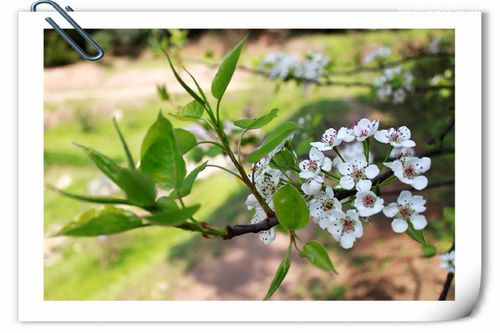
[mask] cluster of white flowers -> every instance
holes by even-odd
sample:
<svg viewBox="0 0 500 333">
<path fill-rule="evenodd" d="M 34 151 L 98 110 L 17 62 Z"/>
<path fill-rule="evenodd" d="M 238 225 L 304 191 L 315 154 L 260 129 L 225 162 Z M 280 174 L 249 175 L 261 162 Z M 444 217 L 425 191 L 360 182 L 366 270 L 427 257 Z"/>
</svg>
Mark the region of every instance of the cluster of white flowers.
<svg viewBox="0 0 500 333">
<path fill-rule="evenodd" d="M 440 266 L 442 269 L 446 269 L 451 273 L 455 273 L 455 251 L 453 250 L 449 252 L 441 255 L 440 257 L 441 261 Z"/>
<path fill-rule="evenodd" d="M 270 162 L 275 155 L 282 150 L 286 143 L 293 139 L 293 133 L 281 143 L 272 151 L 252 166 L 252 174 L 249 176 L 255 184 L 257 191 L 269 207 L 274 210 L 272 197 L 277 191 L 279 186 L 288 180 L 286 175 L 281 170 L 270 168 Z M 246 199 L 246 203 L 248 210 L 254 210 L 254 214 L 251 220 L 251 224 L 259 223 L 263 221 L 268 217 L 265 211 L 260 204 L 254 194 L 250 194 Z M 275 227 L 271 228 L 271 229 L 259 232 L 259 237 L 262 242 L 267 245 L 275 239 L 276 235 Z"/>
<path fill-rule="evenodd" d="M 318 52 L 308 52 L 301 62 L 294 54 L 289 54 L 280 52 L 276 52 L 267 55 L 261 62 L 258 70 L 267 74 L 272 79 L 278 78 L 284 80 L 290 77 L 292 77 L 309 81 L 318 81 L 321 77 L 325 75 L 325 69 L 331 60 L 328 57 Z"/>
<path fill-rule="evenodd" d="M 337 132 L 333 127 L 325 131 L 320 142 L 312 142 L 308 158 L 299 163 L 299 177 L 303 179 L 301 189 L 307 199 L 311 218 L 323 229 L 327 230 L 340 244 L 343 248 L 348 249 L 352 247 L 356 239 L 363 236 L 363 220 L 382 211 L 386 217 L 393 218 L 392 227 L 396 233 L 406 232 L 410 222 L 415 230 L 422 230 L 428 223 L 422 214 L 425 210 L 425 201 L 422 196 L 413 196 L 411 192 L 406 190 L 401 192 L 397 201 L 384 206 L 384 200 L 373 191 L 373 181 L 380 173 L 379 167 L 373 163 L 373 154 L 368 153 L 368 161 L 362 143 L 373 136 L 378 142 L 392 146 L 391 154 L 395 159 L 383 164 L 392 171 L 401 182 L 412 185 L 417 190 L 425 188 L 427 184 L 427 178 L 421 175 L 430 168 L 431 161 L 428 157 L 420 158 L 412 156 L 415 143 L 411 138 L 411 131 L 405 126 L 394 128 L 379 130 L 379 122 L 366 119 L 361 119 L 353 128 L 342 127 Z M 354 201 L 346 197 L 341 203 L 335 196 L 333 188 L 328 184 L 333 181 L 336 189 L 356 191 Z M 323 153 L 334 150 L 338 154 L 333 161 Z M 341 150 L 337 147 L 344 143 L 348 145 Z M 343 206 L 352 206 L 344 213 Z"/>
<path fill-rule="evenodd" d="M 406 97 L 407 93 L 412 92 L 414 88 L 413 84 L 414 78 L 411 72 L 405 71 L 400 66 L 385 69 L 380 77 L 377 78 L 374 82 L 377 96 L 380 101 L 389 101 L 392 97 L 392 102 L 395 104 L 403 103 Z"/>
<path fill-rule="evenodd" d="M 375 60 L 379 61 L 388 58 L 391 54 L 391 49 L 387 47 L 380 47 L 373 50 L 366 54 L 363 58 L 362 63 L 366 65 L 366 64 L 370 63 Z"/>
</svg>

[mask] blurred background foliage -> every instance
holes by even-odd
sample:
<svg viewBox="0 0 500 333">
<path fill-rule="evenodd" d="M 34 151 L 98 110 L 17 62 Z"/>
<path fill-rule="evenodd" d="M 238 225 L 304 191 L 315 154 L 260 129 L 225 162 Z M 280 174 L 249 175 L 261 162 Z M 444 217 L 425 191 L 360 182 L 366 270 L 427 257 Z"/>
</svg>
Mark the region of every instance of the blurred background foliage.
<svg viewBox="0 0 500 333">
<path fill-rule="evenodd" d="M 57 34 L 50 30 L 45 30 L 45 123 L 44 150 L 45 182 L 78 193 L 111 193 L 115 190 L 71 143 L 76 142 L 92 146 L 124 164 L 120 143 L 113 133 L 112 116 L 117 118 L 133 152 L 137 157 L 143 136 L 161 108 L 167 113 L 174 112 L 189 100 L 176 83 L 160 50 L 166 47 L 180 65 L 187 67 L 207 91 L 215 71 L 214 66 L 225 52 L 240 39 L 244 30 L 133 30 L 121 29 L 89 31 L 108 54 L 98 63 L 83 63 Z M 164 228 L 148 228 L 118 235 L 93 239 L 73 239 L 51 236 L 57 229 L 91 205 L 62 197 L 45 190 L 45 300 L 126 299 L 261 299 L 286 248 L 286 239 L 278 239 L 266 248 L 253 234 L 230 241 L 207 239 L 182 231 Z M 453 89 L 430 89 L 409 94 L 404 103 L 395 105 L 377 101 L 373 90 L 366 87 L 318 86 L 271 80 L 265 76 L 241 70 L 236 73 L 222 107 L 224 117 L 231 120 L 258 115 L 275 107 L 280 109 L 278 119 L 246 140 L 243 151 L 248 153 L 271 128 L 288 119 L 296 120 L 302 126 L 293 143 L 301 154 L 307 154 L 310 139 L 318 140 L 328 127 L 351 126 L 362 117 L 380 119 L 382 128 L 405 125 L 410 127 L 419 154 L 439 146 L 450 151 L 454 149 L 454 131 L 441 135 L 453 119 L 454 109 Z M 303 240 L 315 237 L 326 245 L 340 275 L 332 276 L 315 270 L 296 258 L 285 284 L 276 294 L 276 299 L 436 299 L 447 273 L 439 268 L 439 257 L 423 258 L 422 249 L 405 235 L 394 235 L 388 219 L 379 215 L 365 229 L 365 236 L 359 240 L 351 251 L 342 250 L 330 236 L 312 225 L 302 233 Z M 295 53 L 300 56 L 309 51 L 319 51 L 330 58 L 332 69 L 350 69 L 360 65 L 364 55 L 374 48 L 385 46 L 393 50 L 388 61 L 427 51 L 433 40 L 439 37 L 445 50 L 452 54 L 454 50 L 454 32 L 450 30 L 252 30 L 239 62 L 246 67 L 254 69 L 267 54 L 278 51 Z M 448 251 L 454 238 L 454 154 L 448 153 L 434 156 L 429 178 L 431 186 L 422 193 L 427 200 L 427 236 L 440 253 Z M 250 214 L 243 203 L 248 194 L 238 183 L 224 174 L 206 171 L 205 176 L 195 187 L 189 203 L 202 203 L 202 208 L 196 217 L 218 225 L 249 223 Z M 404 63 L 404 68 L 410 70 L 419 84 L 429 85 L 453 82 L 455 60 L 453 56 L 421 59 Z M 217 163 L 225 163 L 225 157 L 217 150 L 201 147 L 190 152 L 191 168 L 199 160 L 211 159 Z M 339 78 L 344 80 L 372 82 L 381 72 L 361 72 Z M 199 136 L 204 135 L 202 127 L 170 118 L 175 126 L 188 128 Z M 400 188 L 396 184 L 387 189 L 389 196 Z M 374 150 L 375 158 L 383 158 L 385 151 Z"/>
</svg>

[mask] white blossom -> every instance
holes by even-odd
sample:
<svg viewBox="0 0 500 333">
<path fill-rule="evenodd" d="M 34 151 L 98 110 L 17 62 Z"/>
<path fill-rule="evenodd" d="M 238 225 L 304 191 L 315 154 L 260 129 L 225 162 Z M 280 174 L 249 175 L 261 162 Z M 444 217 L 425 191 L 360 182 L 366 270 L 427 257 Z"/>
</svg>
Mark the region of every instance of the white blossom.
<svg viewBox="0 0 500 333">
<path fill-rule="evenodd" d="M 321 170 L 328 172 L 332 169 L 332 161 L 327 157 L 320 151 L 314 147 L 311 147 L 309 155 L 310 160 L 305 160 L 300 162 L 299 167 L 301 171 L 298 176 L 304 179 L 311 178 L 319 174 Z"/>
<path fill-rule="evenodd" d="M 366 158 L 363 154 L 359 154 L 352 159 L 343 163 L 340 163 L 337 168 L 342 175 L 342 177 L 339 182 L 340 186 L 345 189 L 352 189 L 355 185 L 370 189 L 372 185 L 371 179 L 375 178 L 379 173 L 379 169 L 375 164 L 368 165 Z"/>
<path fill-rule="evenodd" d="M 384 215 L 390 218 L 393 218 L 391 225 L 395 233 L 404 233 L 408 228 L 408 222 L 412 223 L 415 230 L 421 230 L 426 227 L 427 223 L 425 216 L 419 214 L 426 210 L 425 204 L 426 202 L 421 195 L 413 196 L 411 192 L 406 190 L 401 192 L 397 200 L 397 203 L 391 203 L 387 206 L 383 208 Z"/>
<path fill-rule="evenodd" d="M 387 130 L 382 130 L 375 132 L 374 138 L 378 141 L 385 144 L 389 143 L 392 146 L 396 148 L 405 147 L 413 147 L 416 145 L 414 141 L 410 140 L 411 136 L 411 132 L 409 128 L 405 126 L 401 126 L 396 130 L 395 128 L 391 128 Z"/>
<path fill-rule="evenodd" d="M 455 251 L 453 250 L 449 252 L 441 255 L 440 258 L 441 259 L 440 268 L 445 269 L 446 269 L 451 273 L 455 273 Z"/>
<path fill-rule="evenodd" d="M 376 93 L 379 100 L 385 102 L 392 96 L 392 103 L 397 104 L 401 103 L 405 100 L 407 93 L 413 91 L 414 87 L 413 86 L 414 77 L 412 73 L 408 71 L 404 71 L 400 65 L 395 67 L 388 68 L 383 71 L 381 76 L 375 79 L 374 86 L 376 89 Z"/>
<path fill-rule="evenodd" d="M 285 79 L 294 74 L 294 72 L 298 70 L 298 61 L 294 54 L 287 54 L 279 52 L 269 54 L 262 60 L 258 70 L 261 72 L 267 71 L 268 76 L 272 79 L 278 78 Z"/>
<path fill-rule="evenodd" d="M 410 157 L 415 155 L 415 150 L 411 147 L 393 147 L 391 151 L 389 157 L 392 159 L 399 159 L 407 157 Z"/>
<path fill-rule="evenodd" d="M 353 141 L 355 138 L 353 134 L 353 130 L 345 127 L 342 127 L 338 132 L 332 128 L 327 129 L 322 136 L 321 142 L 314 142 L 310 145 L 321 151 L 325 151 L 330 150 L 337 146 L 344 141 L 349 142 Z"/>
<path fill-rule="evenodd" d="M 396 177 L 402 182 L 411 186 L 418 190 L 422 190 L 427 186 L 428 182 L 427 178 L 421 174 L 425 172 L 430 169 L 431 163 L 431 159 L 427 157 L 420 158 L 416 157 L 406 157 L 395 161 L 389 162 L 384 163 L 384 165 L 391 169 Z"/>
<path fill-rule="evenodd" d="M 313 218 L 313 221 L 318 222 L 320 227 L 323 229 L 327 228 L 332 218 L 332 211 L 337 210 L 341 210 L 342 206 L 340 202 L 334 197 L 334 193 L 331 187 L 326 187 L 325 191 L 322 191 L 316 194 L 312 200 L 309 203 L 310 216 Z"/>
<path fill-rule="evenodd" d="M 269 228 L 271 229 L 260 231 L 258 234 L 259 238 L 263 243 L 267 245 L 272 242 L 276 238 L 276 234 L 275 227 Z M 258 213 L 256 211 L 256 213 L 251 220 L 251 224 L 255 224 L 263 221 L 268 217 L 264 214 Z"/>
<path fill-rule="evenodd" d="M 325 68 L 331 60 L 322 54 L 318 52 L 311 52 L 306 55 L 305 60 L 298 66 L 298 70 L 295 76 L 311 81 L 318 81 L 321 77 L 325 75 Z"/>
<path fill-rule="evenodd" d="M 369 119 L 363 118 L 353 127 L 353 133 L 357 141 L 363 141 L 374 134 L 378 128 L 379 124 L 379 120 L 370 121 Z"/>
<path fill-rule="evenodd" d="M 307 179 L 306 179 L 304 183 L 301 186 L 301 190 L 307 195 L 314 195 L 318 193 L 321 189 L 324 182 L 324 178 L 322 174 L 319 174 Z"/>
<path fill-rule="evenodd" d="M 371 191 L 366 182 L 360 182 L 357 187 L 358 191 L 355 198 L 354 205 L 357 209 L 361 217 L 367 217 L 379 213 L 383 208 L 384 200 Z"/>
<path fill-rule="evenodd" d="M 331 213 L 331 217 L 327 227 L 328 232 L 337 240 L 344 249 L 351 249 L 356 239 L 363 236 L 363 227 L 358 213 L 355 209 L 351 209 L 345 213 L 340 210 L 333 210 Z"/>
<path fill-rule="evenodd" d="M 361 62 L 365 65 L 375 60 L 381 60 L 387 58 L 391 55 L 391 49 L 387 47 L 379 47 L 366 54 Z"/>
</svg>

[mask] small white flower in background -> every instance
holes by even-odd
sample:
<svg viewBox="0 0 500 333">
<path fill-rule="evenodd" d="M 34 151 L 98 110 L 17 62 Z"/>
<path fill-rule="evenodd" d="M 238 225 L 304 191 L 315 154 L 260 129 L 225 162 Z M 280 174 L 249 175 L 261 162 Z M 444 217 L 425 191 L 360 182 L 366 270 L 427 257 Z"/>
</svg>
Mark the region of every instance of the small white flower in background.
<svg viewBox="0 0 500 333">
<path fill-rule="evenodd" d="M 337 240 L 344 249 L 351 249 L 356 239 L 363 236 L 363 227 L 358 213 L 355 209 L 351 209 L 345 213 L 340 210 L 335 210 L 331 212 L 332 217 L 327 227 L 328 232 Z"/>
<path fill-rule="evenodd" d="M 384 215 L 390 218 L 394 218 L 391 224 L 393 230 L 397 233 L 404 233 L 408 228 L 408 221 L 412 224 L 415 230 L 422 230 L 428 225 L 425 216 L 419 214 L 426 210 L 425 204 L 426 202 L 421 195 L 413 196 L 411 192 L 406 190 L 401 192 L 397 200 L 397 203 L 391 203 L 387 206 L 383 208 Z"/>
<path fill-rule="evenodd" d="M 379 173 L 379 168 L 373 164 L 368 166 L 365 155 L 359 154 L 352 159 L 344 163 L 340 163 L 337 168 L 339 172 L 343 175 L 339 182 L 340 186 L 345 189 L 352 189 L 355 185 L 370 189 L 372 185 L 371 179 L 375 178 Z M 363 185 L 361 184 L 366 183 Z"/>
<path fill-rule="evenodd" d="M 100 177 L 92 179 L 87 185 L 87 190 L 91 195 L 98 196 L 108 196 L 119 191 L 119 189 L 110 179 L 105 176 L 100 176 Z"/>
<path fill-rule="evenodd" d="M 379 124 L 379 120 L 370 121 L 369 119 L 363 118 L 353 127 L 353 133 L 357 141 L 363 141 L 367 139 L 369 137 L 373 135 L 378 128 Z"/>
<path fill-rule="evenodd" d="M 331 187 L 326 187 L 325 192 L 322 191 L 315 195 L 315 196 L 309 203 L 310 216 L 313 218 L 313 221 L 317 222 L 322 229 L 326 229 L 331 222 L 332 216 L 332 211 L 337 210 L 341 210 L 342 206 L 340 202 L 334 197 L 334 193 Z"/>
<path fill-rule="evenodd" d="M 301 190 L 307 195 L 314 195 L 318 193 L 321 189 L 324 182 L 324 179 L 321 173 L 310 178 L 305 180 L 305 181 L 301 186 Z"/>
<path fill-rule="evenodd" d="M 410 157 L 415 155 L 415 150 L 411 147 L 395 147 L 391 150 L 390 154 L 390 158 L 393 159 L 399 159 L 407 157 Z"/>
<path fill-rule="evenodd" d="M 311 178 L 319 174 L 323 170 L 327 172 L 331 171 L 332 165 L 332 161 L 327 157 L 320 151 L 314 147 L 311 147 L 309 155 L 310 160 L 304 160 L 300 162 L 299 167 L 301 171 L 298 176 L 304 179 Z"/>
<path fill-rule="evenodd" d="M 449 252 L 441 255 L 440 258 L 441 259 L 440 268 L 445 269 L 446 269 L 451 273 L 455 273 L 455 251 L 453 250 Z"/>
<path fill-rule="evenodd" d="M 278 78 L 285 79 L 293 74 L 298 68 L 298 62 L 296 58 L 293 54 L 287 54 L 279 52 L 275 52 L 267 55 L 261 62 L 258 70 L 261 72 L 267 72 L 268 76 L 272 79 Z"/>
<path fill-rule="evenodd" d="M 368 187 L 368 182 L 359 182 L 357 188 L 358 192 L 356 194 L 354 205 L 357 209 L 361 217 L 367 217 L 379 213 L 383 208 L 384 200 L 376 195 L 374 192 L 370 191 L 370 187 Z"/>
<path fill-rule="evenodd" d="M 403 86 L 405 90 L 409 92 L 413 91 L 414 87 L 413 86 L 414 77 L 412 73 L 407 71 L 403 73 L 404 77 L 404 81 Z"/>
<path fill-rule="evenodd" d="M 307 54 L 303 63 L 299 67 L 298 73 L 296 73 L 296 76 L 310 81 L 318 81 L 325 73 L 325 68 L 331 60 L 322 54 L 318 52 L 312 52 Z"/>
<path fill-rule="evenodd" d="M 406 157 L 399 160 L 384 163 L 384 165 L 391 169 L 396 177 L 402 182 L 411 186 L 418 190 L 422 190 L 427 186 L 428 182 L 427 177 L 420 175 L 430 169 L 431 163 L 431 159 L 427 157 L 420 158 L 416 157 Z"/>
<path fill-rule="evenodd" d="M 70 186 L 73 182 L 73 179 L 71 175 L 66 173 L 64 173 L 58 178 L 55 184 L 56 187 L 60 189 L 65 189 Z"/>
<path fill-rule="evenodd" d="M 440 36 L 436 36 L 431 42 L 429 46 L 429 51 L 431 54 L 435 54 L 439 53 L 440 49 L 439 51 L 441 45 L 442 39 Z"/>
<path fill-rule="evenodd" d="M 396 90 L 393 95 L 393 104 L 399 104 L 403 103 L 406 97 L 406 95 L 405 91 L 401 88 L 400 88 Z"/>
<path fill-rule="evenodd" d="M 358 141 L 356 141 L 349 145 L 347 145 L 342 149 L 339 150 L 340 153 L 345 160 L 348 161 L 353 159 L 359 155 L 363 155 L 364 153 L 364 148 L 362 143 Z M 343 163 L 339 156 L 336 156 L 333 160 L 333 167 L 338 167 L 339 164 Z M 374 158 L 374 154 L 370 151 L 369 156 L 369 164 L 373 163 Z"/>
<path fill-rule="evenodd" d="M 391 49 L 387 47 L 380 47 L 373 50 L 365 55 L 362 61 L 362 63 L 366 65 L 374 60 L 381 60 L 386 58 L 390 56 L 391 54 Z"/>
<path fill-rule="evenodd" d="M 395 128 L 391 128 L 387 130 L 382 130 L 375 132 L 374 138 L 378 141 L 385 144 L 389 143 L 392 146 L 396 148 L 405 147 L 413 147 L 416 145 L 414 141 L 410 140 L 411 136 L 411 132 L 409 128 L 405 126 L 401 126 L 396 130 Z"/>
</svg>

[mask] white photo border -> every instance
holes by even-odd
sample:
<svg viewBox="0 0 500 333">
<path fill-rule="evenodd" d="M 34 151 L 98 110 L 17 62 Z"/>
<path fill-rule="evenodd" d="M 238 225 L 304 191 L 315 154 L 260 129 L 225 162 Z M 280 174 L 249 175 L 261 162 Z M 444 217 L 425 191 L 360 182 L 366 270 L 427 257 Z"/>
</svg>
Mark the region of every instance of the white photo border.
<svg viewBox="0 0 500 333">
<path fill-rule="evenodd" d="M 411 12 L 398 12 L 75 12 L 70 14 L 82 27 L 108 29 L 172 28 L 253 29 L 257 28 L 302 29 L 334 29 L 338 28 L 377 29 L 397 28 L 406 29 L 455 29 L 456 91 L 456 121 L 455 126 L 456 140 L 455 167 L 456 223 L 455 227 L 457 276 L 454 301 L 187 301 L 44 301 L 43 238 L 43 198 L 44 194 L 43 143 L 44 84 L 43 79 L 43 29 L 51 28 L 44 18 L 57 13 L 19 13 L 19 139 L 18 276 L 18 320 L 23 321 L 174 321 L 179 322 L 210 321 L 435 321 L 455 319 L 470 314 L 478 298 L 481 281 L 481 232 L 482 226 L 481 141 L 482 96 L 481 79 L 481 12 Z M 61 17 L 57 22 L 64 28 L 70 28 Z"/>
</svg>

